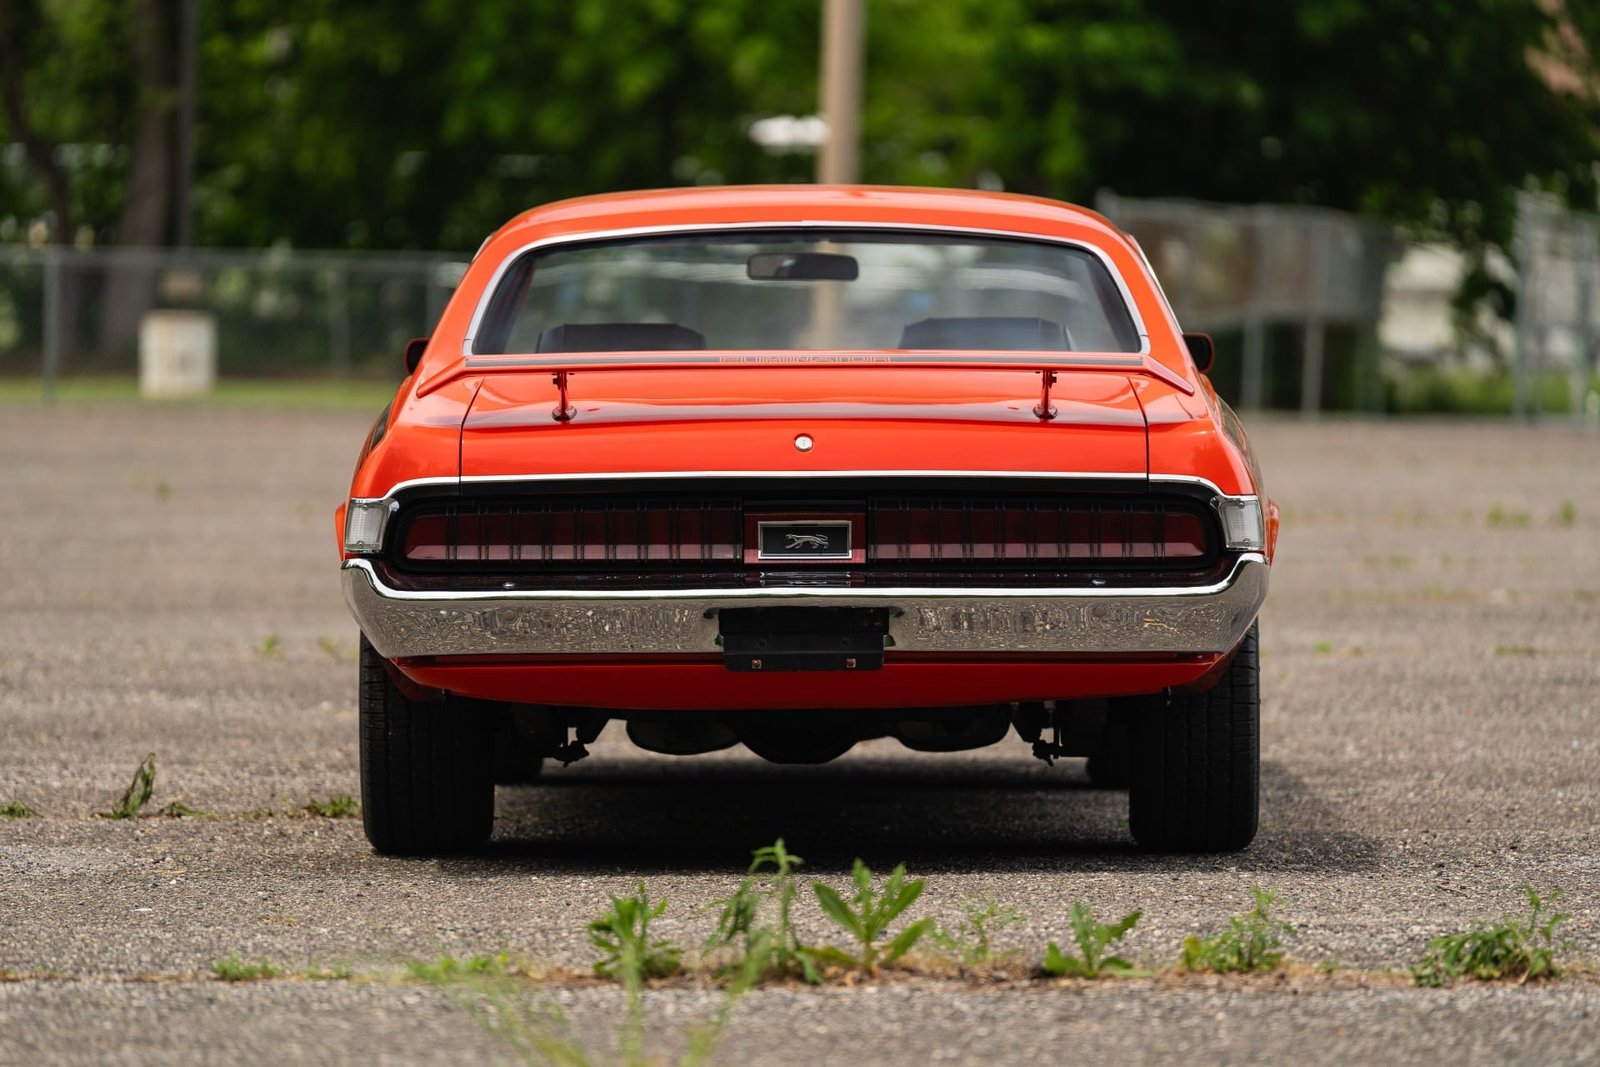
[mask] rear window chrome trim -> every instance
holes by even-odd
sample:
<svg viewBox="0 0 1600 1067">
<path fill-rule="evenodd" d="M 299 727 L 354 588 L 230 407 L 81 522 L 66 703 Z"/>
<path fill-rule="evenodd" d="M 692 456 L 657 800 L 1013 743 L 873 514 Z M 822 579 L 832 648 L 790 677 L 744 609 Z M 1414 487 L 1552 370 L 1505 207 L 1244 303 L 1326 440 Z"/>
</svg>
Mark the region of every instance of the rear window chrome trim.
<svg viewBox="0 0 1600 1067">
<path fill-rule="evenodd" d="M 1123 357 L 1122 362 L 1151 355 L 1150 334 L 1125 278 L 1105 249 L 1086 241 L 1014 230 L 907 223 L 809 220 L 791 222 L 769 221 L 755 222 L 682 224 L 569 233 L 541 238 L 518 247 L 500 260 L 478 299 L 462 343 L 461 353 L 466 369 L 502 369 L 512 367 L 542 367 L 550 364 L 550 358 L 524 354 L 518 362 L 516 354 L 475 354 L 474 343 L 490 306 L 508 270 L 525 256 L 546 247 L 678 234 L 756 231 L 852 230 L 977 236 L 1065 246 L 1089 253 L 1107 270 L 1122 300 L 1141 344 L 1136 351 L 1123 353 L 1032 353 L 1029 359 L 993 360 L 1034 365 L 1074 362 L 1065 358 L 1050 360 L 1040 356 L 1102 355 Z M 699 365 L 730 365 L 703 355 L 692 361 Z M 585 361 L 603 367 L 603 357 Z M 916 363 L 934 363 L 938 360 L 917 358 Z M 812 350 L 792 350 L 801 357 Z M 561 360 L 562 365 L 573 365 L 573 359 Z M 753 364 L 733 363 L 739 367 Z"/>
</svg>

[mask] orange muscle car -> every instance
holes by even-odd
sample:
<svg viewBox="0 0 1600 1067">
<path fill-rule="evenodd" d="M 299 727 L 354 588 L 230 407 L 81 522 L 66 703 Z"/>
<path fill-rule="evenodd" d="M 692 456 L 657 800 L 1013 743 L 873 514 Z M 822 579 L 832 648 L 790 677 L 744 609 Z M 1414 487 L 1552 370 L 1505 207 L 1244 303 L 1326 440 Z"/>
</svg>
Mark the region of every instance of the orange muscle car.
<svg viewBox="0 0 1600 1067">
<path fill-rule="evenodd" d="M 1207 382 L 1211 339 L 1182 333 L 1138 245 L 1100 215 L 1051 200 L 969 191 L 796 185 L 668 190 L 572 199 L 523 213 L 485 241 L 430 337 L 407 347 L 408 377 L 370 431 L 338 520 L 344 594 L 360 626 L 361 777 L 366 834 L 379 852 L 425 854 L 477 847 L 491 834 L 494 786 L 582 756 L 608 721 L 622 721 L 632 742 L 657 753 L 696 754 L 741 744 L 773 762 L 826 762 L 865 739 L 893 737 L 912 749 L 941 752 L 993 745 L 1014 729 L 1041 759 L 1086 755 L 1095 782 L 1129 789 L 1131 835 L 1147 849 L 1209 851 L 1245 848 L 1258 823 L 1258 616 L 1278 526 L 1240 424 Z"/>
</svg>

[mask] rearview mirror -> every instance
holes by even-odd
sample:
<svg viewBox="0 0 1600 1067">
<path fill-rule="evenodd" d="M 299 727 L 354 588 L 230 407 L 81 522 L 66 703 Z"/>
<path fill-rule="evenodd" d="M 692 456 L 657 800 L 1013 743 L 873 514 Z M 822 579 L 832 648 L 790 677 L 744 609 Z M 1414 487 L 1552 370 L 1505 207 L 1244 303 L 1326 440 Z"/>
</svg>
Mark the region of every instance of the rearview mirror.
<svg viewBox="0 0 1600 1067">
<path fill-rule="evenodd" d="M 853 257 L 845 254 L 816 252 L 779 253 L 756 253 L 747 260 L 747 276 L 753 280 L 854 281 L 859 277 L 859 262 Z"/>
<path fill-rule="evenodd" d="M 1215 346 L 1213 338 L 1208 333 L 1183 333 L 1183 338 L 1198 371 L 1203 374 L 1209 373 L 1214 364 L 1215 356 Z"/>
<path fill-rule="evenodd" d="M 404 361 L 408 375 L 415 372 L 427 347 L 430 338 L 423 337 L 421 338 L 414 338 L 407 342 L 404 352 Z"/>
</svg>

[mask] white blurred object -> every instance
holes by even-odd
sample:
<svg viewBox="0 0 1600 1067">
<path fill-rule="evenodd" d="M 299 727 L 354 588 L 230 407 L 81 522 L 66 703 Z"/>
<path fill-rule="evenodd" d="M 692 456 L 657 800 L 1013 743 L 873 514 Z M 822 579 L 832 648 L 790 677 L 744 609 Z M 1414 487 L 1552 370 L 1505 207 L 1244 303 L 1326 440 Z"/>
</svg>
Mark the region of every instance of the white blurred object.
<svg viewBox="0 0 1600 1067">
<path fill-rule="evenodd" d="M 769 152 L 776 153 L 815 151 L 827 141 L 829 133 L 827 121 L 820 115 L 797 116 L 787 115 L 775 115 L 756 120 L 749 125 L 748 133 L 751 140 Z"/>
<path fill-rule="evenodd" d="M 215 387 L 217 351 L 215 316 L 207 312 L 184 310 L 155 310 L 145 314 L 140 322 L 139 347 L 140 394 L 143 398 L 169 398 L 208 395 Z"/>
</svg>

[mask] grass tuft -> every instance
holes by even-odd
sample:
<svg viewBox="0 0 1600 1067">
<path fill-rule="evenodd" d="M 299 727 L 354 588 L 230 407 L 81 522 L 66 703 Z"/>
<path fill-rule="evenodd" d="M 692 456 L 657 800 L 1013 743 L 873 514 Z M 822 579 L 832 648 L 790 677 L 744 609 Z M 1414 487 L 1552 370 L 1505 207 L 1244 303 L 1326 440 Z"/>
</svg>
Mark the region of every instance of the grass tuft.
<svg viewBox="0 0 1600 1067">
<path fill-rule="evenodd" d="M 873 873 L 860 858 L 855 858 L 852 872 L 854 891 L 848 902 L 837 890 L 821 882 L 813 882 L 813 891 L 824 913 L 853 938 L 856 944 L 855 952 L 830 947 L 817 950 L 812 955 L 819 961 L 852 967 L 865 974 L 876 974 L 878 962 L 893 962 L 902 956 L 933 928 L 934 920 L 926 917 L 908 925 L 885 944 L 880 944 L 892 923 L 920 897 L 925 886 L 923 878 L 907 881 L 904 865 L 897 865 L 881 888 L 873 888 Z"/>
<path fill-rule="evenodd" d="M 310 797 L 301 810 L 314 817 L 331 818 L 354 818 L 360 815 L 359 803 L 350 795 L 336 795 L 325 801 Z"/>
<path fill-rule="evenodd" d="M 1476 923 L 1467 931 L 1435 938 L 1428 943 L 1422 960 L 1412 968 L 1412 976 L 1418 986 L 1438 988 L 1463 979 L 1487 981 L 1514 979 L 1519 984 L 1535 979 L 1558 976 L 1562 971 L 1556 959 L 1555 930 L 1570 917 L 1568 913 L 1546 911 L 1547 905 L 1559 897 L 1559 893 L 1551 893 L 1547 901 L 1530 887 L 1524 887 L 1530 913 L 1524 918 L 1503 917 L 1500 922 L 1490 925 Z"/>
<path fill-rule="evenodd" d="M 618 978 L 627 984 L 641 983 L 645 978 L 670 976 L 680 969 L 681 950 L 668 939 L 651 939 L 649 925 L 664 913 L 668 902 L 664 899 L 652 905 L 642 880 L 633 894 L 611 898 L 611 908 L 590 922 L 587 927 L 592 944 L 602 952 L 602 958 L 594 964 L 595 973 Z"/>
<path fill-rule="evenodd" d="M 999 904 L 991 896 L 983 898 L 969 897 L 962 902 L 963 916 L 954 928 L 940 927 L 929 934 L 929 939 L 957 959 L 963 967 L 970 969 L 994 964 L 1007 954 L 996 951 L 994 940 L 999 932 L 1024 921 L 1022 915 L 1012 907 Z"/>
<path fill-rule="evenodd" d="M 1507 510 L 1498 503 L 1494 503 L 1488 511 L 1486 517 L 1487 524 L 1492 527 L 1508 526 L 1513 527 L 1527 527 L 1531 521 L 1531 517 L 1528 512 L 1519 510 Z"/>
<path fill-rule="evenodd" d="M 10 802 L 0 807 L 0 818 L 13 818 L 17 819 L 38 817 L 39 813 L 18 798 L 13 798 Z"/>
<path fill-rule="evenodd" d="M 100 817 L 112 819 L 131 819 L 136 818 L 151 798 L 156 775 L 156 758 L 154 753 L 149 753 L 136 769 L 132 781 L 119 800 L 109 811 L 98 813 Z"/>
<path fill-rule="evenodd" d="M 1294 927 L 1273 917 L 1270 910 L 1276 902 L 1275 895 L 1259 887 L 1251 887 L 1255 906 L 1243 916 L 1233 916 L 1224 930 L 1206 937 L 1191 936 L 1185 939 L 1179 965 L 1183 970 L 1220 973 L 1247 973 L 1274 969 L 1282 962 L 1284 937 L 1295 937 Z"/>
<path fill-rule="evenodd" d="M 213 976 L 223 981 L 232 982 L 257 981 L 274 978 L 282 973 L 281 969 L 263 959 L 255 963 L 247 963 L 232 953 L 227 957 L 215 962 L 212 967 Z"/>
<path fill-rule="evenodd" d="M 195 809 L 183 803 L 178 799 L 174 799 L 158 811 L 161 816 L 171 818 L 191 817 L 214 818 L 214 814 L 206 811 Z"/>
<path fill-rule="evenodd" d="M 447 954 L 434 961 L 413 961 L 407 964 L 407 976 L 414 980 L 437 984 L 469 976 L 504 976 L 511 973 L 510 956 L 503 952 L 493 955 L 481 955 L 459 959 Z"/>
<path fill-rule="evenodd" d="M 1108 975 L 1126 974 L 1134 970 L 1133 965 L 1122 957 L 1108 954 L 1108 950 L 1136 925 L 1143 913 L 1137 909 L 1114 923 L 1097 923 L 1089 906 L 1080 900 L 1071 909 L 1070 920 L 1075 940 L 1081 955 L 1075 956 L 1063 951 L 1054 941 L 1049 942 L 1043 964 L 1044 970 L 1052 975 L 1080 977 L 1092 979 Z"/>
<path fill-rule="evenodd" d="M 719 911 L 717 925 L 703 946 L 702 954 L 708 958 L 732 956 L 732 963 L 718 969 L 725 974 L 750 974 L 756 980 L 774 975 L 787 976 L 798 974 L 806 981 L 816 983 L 821 977 L 809 950 L 800 944 L 791 921 L 793 904 L 798 892 L 795 870 L 804 864 L 804 859 L 788 851 L 781 837 L 773 845 L 755 849 L 746 876 L 729 897 L 712 902 Z M 763 918 L 769 905 L 774 914 L 770 922 Z M 764 884 L 760 876 L 770 868 L 771 876 Z"/>
</svg>

